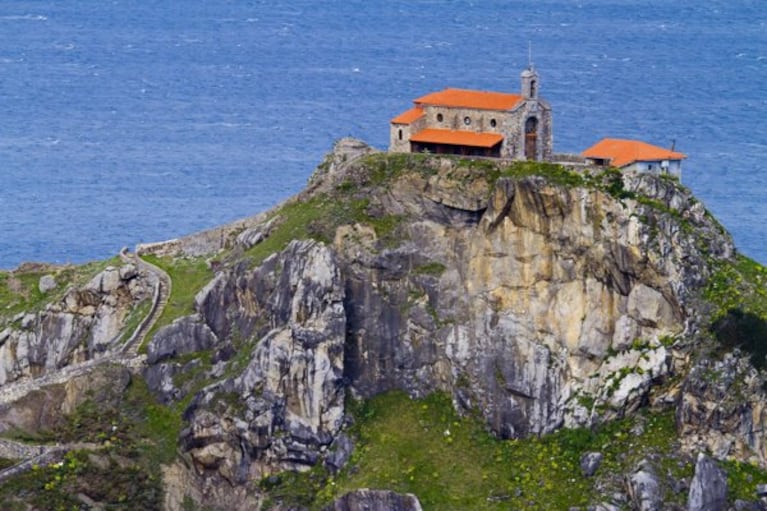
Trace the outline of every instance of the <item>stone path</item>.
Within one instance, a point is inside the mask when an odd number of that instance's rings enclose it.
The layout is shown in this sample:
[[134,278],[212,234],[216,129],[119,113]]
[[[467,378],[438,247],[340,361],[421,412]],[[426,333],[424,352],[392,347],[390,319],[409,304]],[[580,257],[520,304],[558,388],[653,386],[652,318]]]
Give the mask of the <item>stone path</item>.
[[[128,339],[121,345],[101,357],[70,365],[37,378],[25,378],[0,386],[0,406],[9,405],[31,392],[47,386],[65,383],[71,379],[88,373],[102,364],[113,363],[125,366],[135,372],[140,370],[145,364],[146,356],[138,354],[138,350],[148,334],[159,318],[168,302],[172,287],[171,278],[165,271],[154,265],[145,261],[123,249],[119,255],[124,262],[135,264],[142,273],[148,276],[154,287],[152,303],[150,310]],[[96,449],[100,447],[96,444],[80,443],[57,445],[31,445],[0,438],[0,458],[23,460],[15,465],[0,471],[0,482],[15,475],[30,469],[36,465],[45,465],[63,457],[66,452],[75,449]],[[124,335],[121,331],[110,344],[117,344]]]
[[124,248],[120,254],[121,258],[125,261],[135,264],[138,268],[153,279],[155,288],[152,305],[148,314],[138,326],[129,339],[119,348],[120,352],[126,355],[134,357],[138,355],[138,349],[144,342],[146,336],[158,320],[168,302],[172,288],[172,281],[169,275],[163,270],[157,266],[141,259],[135,254],[129,254]]
[[0,484],[7,479],[31,469],[35,466],[43,466],[58,461],[62,460],[66,453],[72,450],[82,449],[95,450],[100,449],[102,446],[98,444],[81,442],[75,443],[52,445],[30,445],[6,439],[0,439],[0,457],[7,459],[18,459],[23,461],[0,471]]

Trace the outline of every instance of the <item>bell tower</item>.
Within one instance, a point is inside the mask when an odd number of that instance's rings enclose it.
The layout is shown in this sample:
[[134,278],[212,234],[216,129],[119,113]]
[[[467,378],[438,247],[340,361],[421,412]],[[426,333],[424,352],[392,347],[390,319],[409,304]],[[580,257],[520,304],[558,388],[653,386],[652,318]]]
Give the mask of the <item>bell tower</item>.
[[529,47],[529,52],[528,67],[521,74],[521,95],[525,100],[538,99],[539,79],[538,75],[535,70],[532,59],[532,55],[531,44]]
[[521,73],[521,95],[526,100],[533,99],[537,99],[538,95],[539,81],[538,75],[534,68],[530,67]]

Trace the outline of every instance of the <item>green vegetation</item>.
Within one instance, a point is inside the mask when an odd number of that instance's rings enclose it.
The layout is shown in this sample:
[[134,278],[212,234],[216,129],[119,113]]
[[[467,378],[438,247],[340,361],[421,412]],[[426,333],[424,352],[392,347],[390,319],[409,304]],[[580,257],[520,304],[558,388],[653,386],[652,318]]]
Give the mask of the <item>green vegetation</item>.
[[734,461],[720,462],[720,466],[726,471],[728,483],[728,496],[730,501],[734,501],[738,499],[749,501],[754,501],[756,485],[767,482],[766,472],[751,464]]
[[[0,272],[0,319],[11,317],[20,312],[35,312],[47,303],[60,300],[70,286],[82,286],[98,273],[110,265],[120,265],[119,257],[93,262],[78,266],[71,265],[63,267],[49,267],[45,265],[25,265],[16,270],[9,272]],[[41,277],[49,274],[53,275],[57,284],[56,288],[46,293],[41,293],[38,286]]]
[[767,268],[744,256],[738,255],[733,262],[727,261],[712,261],[714,271],[704,290],[703,296],[714,308],[711,315],[710,329],[721,346],[729,349],[737,347],[750,354],[752,363],[759,369],[767,368]]
[[142,301],[133,308],[126,319],[122,335],[120,341],[122,343],[126,342],[131,336],[139,325],[145,319],[151,308],[152,304],[152,300],[148,298]]
[[715,321],[726,315],[730,310],[739,309],[746,313],[751,313],[763,319],[767,319],[767,268],[747,257],[739,254],[733,262],[725,261],[710,261],[715,268],[704,291],[704,298],[716,307],[712,315]]
[[[194,313],[194,299],[196,295],[213,277],[213,273],[204,259],[200,258],[171,258],[148,255],[142,257],[146,261],[159,267],[168,273],[172,282],[171,293],[167,304],[158,320],[145,338],[150,340],[155,332],[161,327],[169,324],[177,318]],[[146,348],[142,345],[141,350]]]
[[545,162],[525,161],[515,162],[507,166],[500,168],[497,174],[492,176],[494,181],[499,177],[507,177],[518,179],[533,176],[539,176],[545,179],[550,183],[565,186],[585,186],[587,183],[582,174],[558,164],[554,164]]
[[[272,501],[318,509],[346,492],[362,487],[386,489],[417,494],[425,509],[455,510],[558,509],[595,504],[612,491],[623,491],[622,474],[630,473],[642,458],[651,457],[658,460],[656,468],[659,474],[680,478],[693,476],[694,461],[679,456],[673,412],[641,413],[634,417],[605,424],[594,430],[583,429],[563,430],[542,437],[522,440],[499,440],[488,433],[480,417],[459,417],[454,411],[448,395],[436,394],[420,400],[411,400],[401,392],[390,392],[363,403],[349,403],[356,420],[353,429],[356,445],[351,461],[339,475],[333,477],[317,466],[305,474],[283,473],[266,479],[260,484]],[[739,478],[742,488],[732,494],[753,497],[756,483],[767,480],[767,474],[747,465],[741,472],[750,475]],[[599,451],[605,456],[595,477],[585,478],[578,467],[581,456],[590,451]],[[667,502],[685,502],[686,492],[675,493],[672,487],[663,487]]]
[[86,400],[69,416],[50,431],[38,432],[39,438],[54,438],[59,442],[89,442],[98,445],[99,449],[92,451],[74,451],[67,454],[63,462],[41,467],[8,480],[0,488],[0,500],[10,506],[16,501],[22,509],[26,509],[21,502],[43,509],[80,509],[83,503],[76,499],[80,491],[93,499],[106,504],[107,509],[160,509],[162,498],[160,464],[172,461],[176,455],[176,442],[181,429],[181,410],[161,405],[155,401],[142,379],[134,376],[124,396],[112,396],[105,401]]
[[108,503],[108,509],[121,510],[146,509],[160,509],[162,494],[160,479],[143,471],[129,460],[108,452],[90,453],[86,451],[72,451],[66,454],[63,461],[42,467],[37,467],[12,479],[0,486],[0,499],[8,510],[26,510],[30,504],[36,509],[55,510],[83,509],[83,502],[77,498],[78,493],[86,494],[95,501]]
[[421,265],[415,268],[414,271],[417,274],[436,276],[440,276],[446,269],[445,265],[435,261],[434,261]]
[[395,215],[374,215],[367,211],[370,203],[368,198],[334,197],[327,195],[321,195],[305,201],[293,201],[282,206],[276,214],[279,218],[277,224],[265,240],[249,249],[245,254],[251,258],[254,265],[258,265],[270,255],[283,250],[293,239],[313,239],[327,243],[332,242],[337,228],[342,225],[358,223],[370,225],[384,243],[391,243],[402,218]]

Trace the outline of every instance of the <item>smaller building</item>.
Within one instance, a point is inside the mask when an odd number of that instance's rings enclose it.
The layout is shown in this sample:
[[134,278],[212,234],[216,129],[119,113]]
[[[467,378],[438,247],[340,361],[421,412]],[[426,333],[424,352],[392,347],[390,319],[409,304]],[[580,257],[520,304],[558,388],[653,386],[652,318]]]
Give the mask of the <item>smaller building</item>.
[[636,140],[605,138],[581,153],[584,158],[590,163],[602,166],[610,166],[629,171],[636,171],[658,173],[668,173],[679,176],[681,175],[681,160],[686,158],[685,154],[677,152]]

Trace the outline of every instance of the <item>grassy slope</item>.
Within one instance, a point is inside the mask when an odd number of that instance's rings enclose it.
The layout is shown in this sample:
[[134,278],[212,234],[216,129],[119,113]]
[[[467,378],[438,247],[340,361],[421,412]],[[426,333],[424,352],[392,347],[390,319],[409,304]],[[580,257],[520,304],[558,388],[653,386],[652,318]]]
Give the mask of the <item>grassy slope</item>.
[[[673,412],[652,413],[645,411],[631,418],[613,422],[592,431],[587,429],[563,430],[547,436],[522,440],[498,440],[487,432],[479,418],[457,416],[447,396],[436,394],[421,400],[412,400],[402,393],[393,392],[375,397],[355,409],[356,423],[353,429],[356,447],[350,464],[335,478],[317,468],[306,474],[284,474],[261,482],[273,503],[296,504],[318,509],[340,495],[357,488],[387,489],[417,494],[425,510],[504,510],[509,509],[558,510],[598,503],[613,491],[624,492],[622,475],[631,472],[642,458],[652,459],[658,473],[679,479],[692,477],[695,461],[679,455]],[[756,484],[767,482],[767,473],[749,465],[728,463],[726,467],[730,476],[730,500],[754,498]],[[591,451],[601,452],[605,457],[595,476],[590,478],[583,476],[579,467],[580,456]],[[665,485],[662,489],[666,502],[685,503],[687,493]]]
[[81,492],[113,509],[125,510],[142,509],[160,509],[162,500],[160,465],[172,461],[176,455],[176,441],[181,428],[181,409],[162,406],[154,401],[142,379],[134,376],[126,394],[109,403],[85,402],[61,424],[50,430],[37,433],[38,438],[63,442],[91,442],[102,446],[96,451],[71,451],[63,462],[36,468],[12,479],[0,486],[0,508],[25,510],[28,503],[42,510],[81,509],[83,504],[76,496]]
[[159,267],[168,273],[172,281],[171,294],[161,315],[146,337],[146,341],[150,339],[158,329],[169,324],[175,319],[194,313],[194,299],[196,295],[213,277],[213,273],[204,258],[181,258],[175,259],[167,257],[159,257],[148,255],[142,258]]

